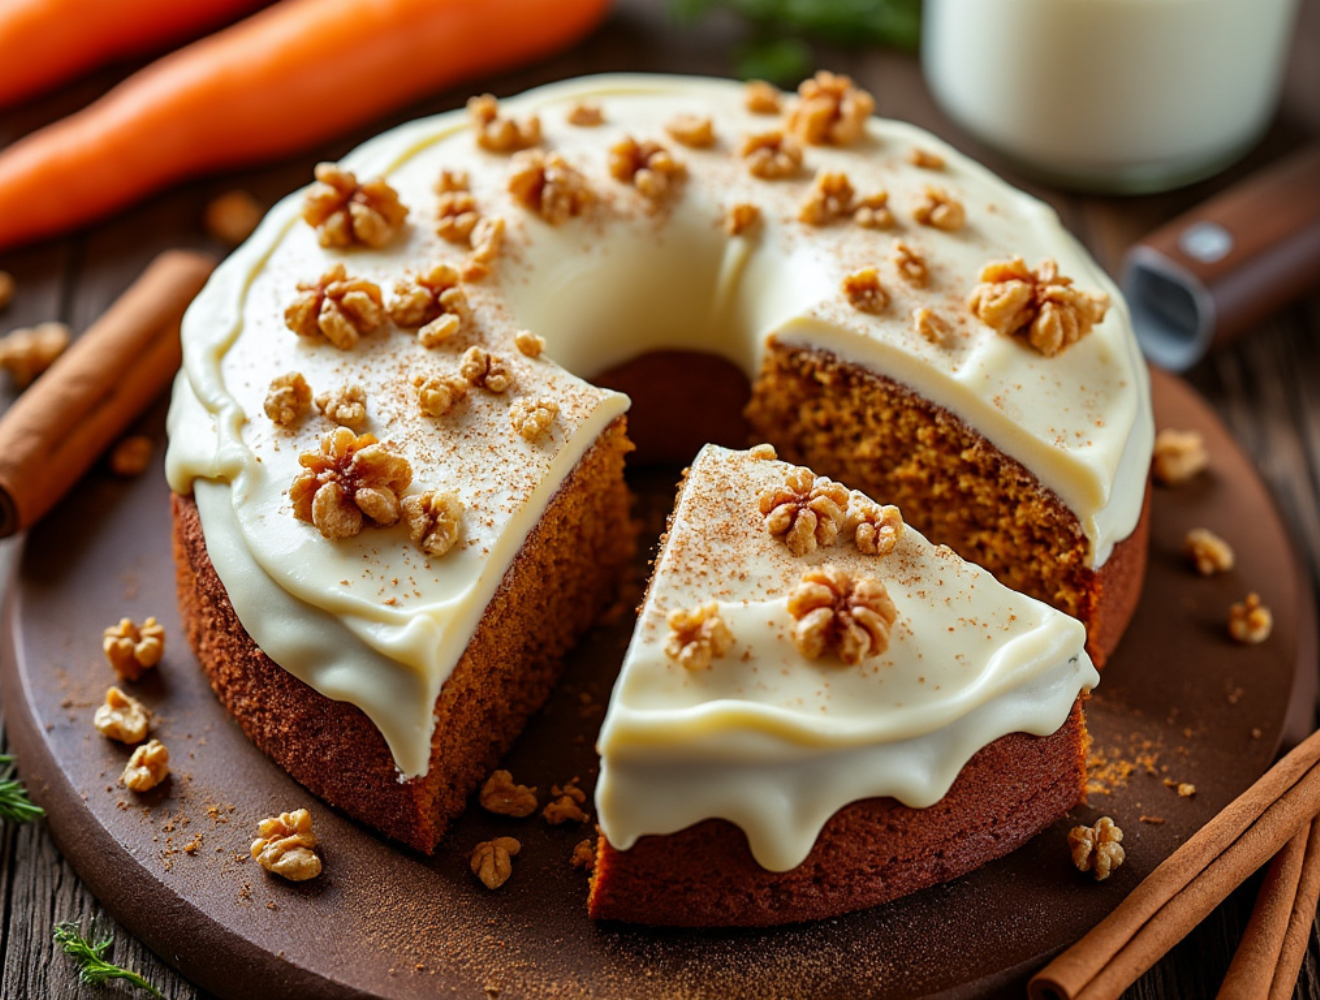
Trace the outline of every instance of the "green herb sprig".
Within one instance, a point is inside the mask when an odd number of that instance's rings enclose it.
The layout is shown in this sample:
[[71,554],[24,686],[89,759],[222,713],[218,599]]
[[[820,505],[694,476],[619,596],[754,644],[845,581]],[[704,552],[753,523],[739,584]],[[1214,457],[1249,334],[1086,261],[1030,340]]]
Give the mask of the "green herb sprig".
[[0,765],[3,769],[0,773],[0,820],[17,824],[27,823],[45,815],[44,810],[30,801],[26,790],[20,782],[12,777],[16,758],[9,754],[0,754]]
[[82,936],[79,926],[72,922],[63,922],[55,925],[53,933],[56,944],[73,959],[79,969],[78,976],[81,982],[91,985],[103,985],[112,980],[122,980],[157,997],[163,997],[158,989],[136,972],[112,964],[105,957],[113,942],[113,936],[108,936],[99,941],[93,942]]

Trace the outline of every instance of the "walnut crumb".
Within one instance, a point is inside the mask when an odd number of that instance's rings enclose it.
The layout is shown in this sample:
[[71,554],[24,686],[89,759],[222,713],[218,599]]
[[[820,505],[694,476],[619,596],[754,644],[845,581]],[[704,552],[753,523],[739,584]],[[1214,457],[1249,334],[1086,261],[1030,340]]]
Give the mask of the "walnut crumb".
[[584,213],[595,200],[595,196],[585,176],[575,168],[559,153],[544,154],[541,150],[530,150],[515,156],[508,184],[508,191],[520,205],[539,216],[548,223],[556,226]]
[[525,440],[534,441],[548,431],[559,411],[559,404],[548,398],[543,397],[538,399],[522,398],[514,401],[509,410],[510,420],[515,431]]
[[527,330],[519,330],[515,336],[515,345],[519,352],[530,358],[537,358],[543,353],[545,346],[545,341],[543,337],[534,334]]
[[645,199],[649,211],[654,211],[664,202],[673,197],[687,175],[686,166],[678,160],[661,144],[651,141],[637,141],[629,135],[609,149],[609,171],[615,179],[632,185]]
[[402,511],[411,541],[430,557],[441,557],[451,550],[457,543],[461,534],[463,505],[454,492],[433,490],[417,495],[405,497],[402,502]]
[[781,109],[781,91],[773,85],[763,80],[749,80],[744,89],[744,103],[746,110],[754,114],[771,115],[779,114]]
[[710,669],[713,659],[723,657],[733,646],[734,636],[720,615],[718,603],[713,601],[704,605],[688,609],[677,609],[669,613],[667,620],[670,630],[665,649],[667,655],[689,671]]
[[915,329],[918,335],[935,346],[947,346],[953,334],[951,326],[937,313],[928,307],[919,307],[912,312]]
[[450,243],[467,244],[474,229],[481,217],[475,198],[466,187],[466,174],[455,174],[445,170],[437,186],[436,233]]
[[397,521],[401,515],[400,496],[412,481],[412,469],[406,458],[370,434],[358,435],[348,428],[340,427],[322,436],[319,451],[300,454],[299,463],[305,470],[294,479],[289,491],[295,518],[314,525],[328,540],[357,536],[364,524],[364,515],[376,524],[389,525]]
[[[478,843],[471,852],[469,862],[471,870],[488,889],[494,890],[503,885],[512,875],[512,857],[516,856],[522,848],[520,842],[514,838],[505,836]],[[495,990],[495,996],[500,992]]]
[[874,99],[869,93],[855,86],[850,77],[820,70],[814,77],[802,82],[798,89],[799,96],[788,114],[787,128],[803,142],[812,145],[851,145],[863,136],[868,119],[875,109]]
[[479,802],[483,808],[492,813],[518,818],[524,818],[537,811],[539,805],[536,795],[537,788],[514,783],[511,773],[507,770],[496,770],[485,782],[479,794]]
[[727,234],[731,236],[738,236],[752,233],[759,229],[762,221],[762,212],[756,205],[748,203],[736,203],[729,208],[724,217],[724,227]]
[[486,94],[468,99],[467,108],[478,146],[490,152],[511,153],[538,145],[541,141],[541,126],[538,116],[531,116],[521,123],[513,119],[500,116],[498,101],[493,95]]
[[1268,639],[1272,629],[1272,614],[1268,607],[1263,605],[1257,593],[1253,592],[1248,594],[1243,602],[1234,603],[1230,609],[1228,628],[1232,639],[1244,644],[1258,644]]
[[1209,456],[1201,435],[1196,431],[1182,431],[1166,427],[1158,432],[1155,438],[1152,465],[1152,472],[1157,482],[1167,486],[1176,486],[1185,483],[1206,469],[1209,464]]
[[320,163],[315,169],[316,182],[309,188],[303,203],[303,219],[317,230],[320,244],[325,247],[343,248],[358,244],[377,249],[387,245],[400,230],[409,211],[399,200],[397,192],[380,177],[359,184],[355,175],[332,163]]
[[811,189],[799,209],[799,220],[810,225],[823,226],[848,218],[853,212],[855,193],[853,186],[845,173],[822,170],[817,173]]
[[162,659],[165,636],[164,627],[153,617],[147,617],[139,627],[130,618],[122,618],[118,624],[104,629],[102,646],[104,655],[119,677],[130,682],[139,680],[145,671],[155,667]]
[[929,283],[929,269],[923,254],[903,241],[895,239],[893,243],[890,259],[900,276],[909,284],[915,288],[926,288]]
[[326,417],[338,425],[359,430],[366,422],[366,393],[361,385],[348,385],[317,395],[315,401],[318,408]]
[[419,342],[428,349],[439,346],[461,331],[470,322],[471,312],[466,294],[461,286],[459,272],[450,264],[437,264],[426,271],[396,282],[392,299],[389,306],[389,315],[396,325],[406,328],[416,328]]
[[1019,256],[1010,261],[992,262],[982,270],[979,283],[968,298],[971,312],[998,333],[1023,340],[1046,357],[1053,357],[1089,333],[1093,326],[1103,320],[1108,308],[1108,296],[1103,293],[1082,292],[1072,287],[1072,279],[1060,276],[1055,260],[1045,259],[1033,273]]
[[97,731],[108,738],[127,744],[139,743],[147,737],[150,716],[143,705],[113,685],[107,690],[104,703],[97,708],[94,714],[93,723]]
[[853,212],[853,220],[858,226],[868,229],[890,229],[896,221],[888,204],[889,196],[887,191],[882,189],[858,199]]
[[1122,865],[1125,859],[1125,852],[1121,844],[1124,832],[1108,817],[1101,817],[1092,827],[1078,826],[1070,830],[1067,837],[1073,863],[1080,872],[1091,871],[1098,882],[1106,879],[1116,869]]
[[778,458],[777,451],[773,445],[768,443],[761,443],[750,448],[748,453],[751,458],[755,460],[775,460]]
[[884,556],[892,552],[903,536],[905,525],[899,508],[892,505],[879,505],[857,493],[848,510],[844,531],[853,536],[856,548],[864,554]]
[[590,817],[580,808],[586,801],[586,793],[578,787],[579,780],[576,776],[563,786],[553,785],[551,789],[552,801],[543,809],[542,815],[550,825],[559,825],[570,821],[584,824]]
[[746,137],[741,148],[741,155],[751,175],[764,180],[778,180],[790,178],[797,174],[803,163],[803,151],[801,145],[791,136],[777,129]]
[[766,526],[771,535],[782,538],[792,554],[799,556],[833,545],[846,521],[846,511],[850,497],[847,488],[827,478],[815,476],[809,469],[798,467],[789,471],[785,484],[762,494],[759,500],[759,512],[766,517]]
[[504,219],[498,216],[483,216],[473,229],[470,238],[470,250],[463,263],[462,270],[463,279],[469,281],[478,281],[488,276],[503,246],[506,227]]
[[312,816],[306,808],[260,820],[259,835],[253,842],[250,849],[251,855],[263,869],[291,881],[305,881],[316,877],[322,872],[322,863],[316,851],[317,839],[312,829]]
[[595,863],[595,845],[593,840],[589,838],[581,841],[576,844],[570,859],[570,863],[574,869],[581,869],[589,874],[594,871]]
[[908,162],[919,168],[938,171],[944,169],[945,161],[942,156],[934,152],[918,147],[914,147],[909,151]]
[[265,414],[276,424],[287,427],[300,421],[310,410],[313,394],[310,386],[300,372],[291,372],[272,379],[264,403]]
[[1234,551],[1225,540],[1208,529],[1194,528],[1187,533],[1184,543],[1184,553],[1201,575],[1207,576],[1232,570],[1235,560]]
[[512,383],[512,377],[503,359],[499,356],[477,346],[472,346],[463,354],[460,365],[460,375],[472,386],[497,394],[501,394],[509,389]]
[[577,102],[569,111],[566,117],[568,124],[578,127],[597,127],[604,123],[603,110],[599,104],[592,102]]
[[7,370],[16,388],[23,389],[52,365],[68,346],[71,340],[71,332],[66,324],[55,322],[45,322],[32,327],[14,330],[0,340],[0,369]]
[[670,119],[665,126],[666,131],[675,141],[692,148],[709,148],[715,144],[716,138],[711,117],[693,114],[680,114]]
[[114,475],[126,478],[139,476],[146,472],[150,465],[154,449],[154,445],[151,438],[144,435],[131,435],[118,442],[111,451],[109,458],[109,467]]
[[805,658],[814,660],[833,650],[843,663],[855,666],[865,658],[881,655],[888,647],[891,630],[896,618],[896,609],[883,582],[871,576],[854,576],[828,563],[806,572],[788,596],[788,611],[796,622],[793,634],[794,645]]
[[922,197],[913,209],[913,218],[920,224],[950,232],[959,230],[964,226],[966,219],[965,206],[951,196],[942,188],[927,185]]
[[437,417],[446,415],[465,398],[468,390],[468,383],[459,377],[436,374],[414,377],[413,384],[418,389],[418,404],[421,412],[428,416]]
[[337,262],[315,282],[300,282],[297,286],[298,294],[285,311],[284,320],[287,327],[298,335],[310,338],[323,337],[339,349],[348,350],[356,345],[361,335],[371,332],[384,322],[386,315],[380,288],[369,280],[349,277],[343,264]]
[[124,769],[121,780],[128,789],[135,792],[146,792],[160,784],[170,773],[169,765],[170,755],[164,744],[153,738],[147,743],[135,749]]
[[876,314],[881,312],[888,306],[890,299],[888,293],[879,280],[878,270],[874,267],[868,267],[846,276],[841,284],[842,291],[852,307],[858,311]]
[[246,240],[256,228],[264,214],[263,208],[250,193],[242,190],[232,190],[210,201],[205,208],[203,216],[203,227],[210,237],[228,246],[236,246]]

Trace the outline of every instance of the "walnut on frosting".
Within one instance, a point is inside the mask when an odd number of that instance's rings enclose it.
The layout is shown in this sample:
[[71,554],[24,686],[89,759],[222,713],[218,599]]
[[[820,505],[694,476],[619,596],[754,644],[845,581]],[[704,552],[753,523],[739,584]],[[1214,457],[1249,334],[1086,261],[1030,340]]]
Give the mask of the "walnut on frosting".
[[1009,261],[992,262],[982,270],[979,283],[969,296],[969,307],[974,315],[999,333],[1022,340],[1047,357],[1054,356],[1089,333],[1093,326],[1103,320],[1108,308],[1108,296],[1103,293],[1082,292],[1072,286],[1072,279],[1061,276],[1053,259],[1045,259],[1036,271],[1031,271],[1019,256]]
[[673,196],[687,175],[686,166],[678,160],[660,143],[648,140],[638,141],[629,136],[609,148],[609,171],[615,179],[632,185],[644,198],[650,211],[654,211],[665,201]]
[[964,226],[966,219],[965,206],[942,188],[928,185],[913,210],[913,218],[920,224],[950,232],[959,230]]
[[845,531],[853,536],[856,548],[864,554],[884,556],[892,552],[903,536],[905,525],[899,508],[892,505],[880,505],[858,494],[847,514]]
[[460,365],[460,374],[470,385],[497,394],[505,393],[512,383],[512,377],[503,358],[478,346],[472,346],[463,355]]
[[760,227],[762,220],[762,213],[756,205],[748,203],[736,203],[727,210],[724,217],[724,227],[727,234],[731,236],[737,236],[752,233]]
[[515,431],[526,441],[534,441],[548,431],[559,411],[559,404],[548,398],[543,397],[538,399],[522,398],[514,401],[509,410],[510,420]]
[[802,141],[811,145],[851,145],[864,135],[866,121],[874,111],[875,101],[869,93],[855,86],[850,77],[820,70],[814,77],[802,82],[799,87],[799,97],[789,112],[787,123],[789,131]]
[[515,345],[519,352],[530,358],[537,358],[543,353],[545,346],[544,338],[535,334],[528,330],[520,330],[515,335]]
[[712,602],[689,609],[677,609],[669,613],[667,620],[670,629],[665,648],[666,655],[689,671],[708,670],[714,659],[722,657],[733,647],[734,636],[720,615],[718,603]]
[[871,576],[855,576],[831,564],[825,564],[806,572],[788,596],[788,610],[796,622],[793,634],[794,645],[805,658],[814,660],[833,650],[844,664],[856,666],[865,658],[880,655],[886,651],[897,612],[883,582]]
[[747,110],[754,114],[769,115],[778,115],[781,109],[781,90],[765,80],[749,80],[745,86],[744,91],[744,104]]
[[446,491],[431,490],[419,495],[404,497],[402,504],[402,511],[411,541],[429,556],[441,557],[453,548],[461,536],[463,506],[456,494]]
[[265,414],[275,423],[282,426],[289,426],[299,421],[309,412],[312,401],[312,390],[302,374],[298,372],[292,372],[277,377],[271,382],[264,403]]
[[300,282],[297,286],[299,294],[285,310],[284,319],[286,326],[298,335],[310,338],[323,337],[340,350],[352,349],[361,337],[380,326],[386,317],[381,289],[369,280],[349,277],[343,264],[337,262],[315,282]]
[[942,156],[932,151],[919,147],[913,147],[908,153],[908,162],[919,168],[936,171],[944,170],[945,161]]
[[565,118],[568,124],[578,127],[595,127],[604,123],[603,111],[600,105],[594,102],[577,102],[569,111]]
[[355,175],[333,163],[320,163],[315,169],[316,182],[310,187],[304,200],[302,218],[317,230],[320,244],[324,247],[343,248],[358,244],[378,249],[388,244],[399,231],[408,214],[408,209],[400,202],[397,192],[380,177],[360,184]]
[[912,313],[914,328],[918,335],[928,342],[936,346],[947,346],[953,335],[953,330],[947,321],[934,310],[928,307],[915,308]]
[[677,115],[666,123],[665,129],[674,140],[688,147],[704,149],[713,146],[716,141],[712,117],[687,113]]
[[474,197],[470,191],[468,173],[444,169],[435,187],[437,194],[436,233],[450,243],[465,244],[481,216]]
[[796,139],[778,129],[748,136],[743,142],[740,153],[751,175],[764,180],[777,180],[791,178],[799,172],[803,161],[803,149]]
[[407,460],[370,434],[358,435],[348,428],[340,427],[322,436],[319,451],[300,454],[299,463],[305,470],[295,478],[289,492],[294,514],[299,520],[313,524],[325,538],[335,539],[355,536],[362,530],[365,515],[377,524],[388,525],[397,522],[401,513],[400,496],[412,481],[412,469]]
[[855,191],[846,173],[822,170],[817,173],[811,189],[800,207],[798,218],[802,222],[821,227],[847,218],[853,213]]
[[367,417],[366,406],[367,401],[365,391],[361,385],[344,385],[333,390],[317,395],[315,401],[318,408],[329,419],[338,425],[359,430],[366,422]]
[[446,415],[466,397],[469,385],[464,379],[450,375],[433,374],[414,377],[413,384],[418,389],[418,404],[421,411],[427,416],[438,417]]
[[860,227],[870,229],[890,229],[895,223],[895,218],[888,204],[889,196],[886,190],[882,189],[857,199],[853,214],[853,220]]
[[595,196],[585,176],[575,168],[559,153],[546,154],[539,150],[529,150],[514,157],[513,168],[508,184],[508,190],[518,203],[552,225],[560,225],[570,218],[583,214],[594,201]]
[[458,333],[470,319],[471,312],[466,294],[461,286],[459,273],[453,266],[441,263],[434,266],[428,271],[397,281],[389,308],[390,317],[400,327],[417,329],[419,342],[425,347],[430,348],[440,345]]
[[841,283],[841,289],[852,307],[862,312],[873,313],[881,313],[889,304],[889,296],[879,279],[878,270],[872,266],[852,273],[846,276]]
[[929,282],[929,270],[924,255],[901,240],[894,240],[890,260],[902,278],[915,288],[926,288]]
[[846,520],[849,490],[827,478],[815,476],[809,469],[798,467],[790,471],[784,484],[763,493],[759,499],[759,512],[765,516],[767,529],[771,535],[781,538],[792,553],[800,556],[834,544]]
[[500,153],[511,153],[538,145],[541,140],[541,125],[538,117],[532,116],[520,123],[513,119],[500,116],[498,101],[493,95],[487,94],[468,99],[467,108],[478,146],[488,151]]
[[503,245],[506,225],[503,218],[496,216],[483,216],[473,229],[470,238],[470,251],[463,261],[462,278],[468,281],[478,281],[489,275],[493,264]]

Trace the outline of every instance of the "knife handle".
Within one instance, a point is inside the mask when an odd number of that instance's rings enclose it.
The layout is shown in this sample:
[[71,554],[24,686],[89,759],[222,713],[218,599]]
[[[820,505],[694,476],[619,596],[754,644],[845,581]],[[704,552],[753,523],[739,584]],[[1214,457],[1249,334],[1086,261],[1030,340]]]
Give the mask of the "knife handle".
[[1123,266],[1122,285],[1143,350],[1153,363],[1177,371],[1187,369],[1212,349],[1220,347],[1299,296],[1320,285],[1320,146],[1312,146],[1249,178],[1155,231],[1128,251]]

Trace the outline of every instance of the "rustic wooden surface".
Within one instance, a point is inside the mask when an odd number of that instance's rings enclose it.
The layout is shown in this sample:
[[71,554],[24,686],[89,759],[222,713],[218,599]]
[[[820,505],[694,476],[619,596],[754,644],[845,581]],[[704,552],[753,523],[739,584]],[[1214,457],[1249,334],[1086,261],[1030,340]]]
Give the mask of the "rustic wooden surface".
[[[126,287],[155,253],[169,246],[195,246],[223,253],[200,230],[201,209],[211,197],[237,186],[247,189],[266,205],[306,180],[315,161],[334,158],[381,129],[416,116],[456,107],[474,90],[510,94],[550,80],[594,72],[622,70],[731,75],[731,51],[744,32],[734,21],[717,18],[698,30],[675,28],[665,18],[663,0],[621,0],[604,28],[573,51],[527,69],[437,95],[322,149],[268,168],[235,173],[178,188],[99,226],[25,250],[0,254],[0,267],[16,275],[20,293],[0,319],[0,331],[56,318],[81,331]],[[1314,574],[1320,569],[1320,288],[1237,344],[1200,364],[1188,377],[1213,405],[1256,461]],[[55,849],[43,824],[0,828],[0,1000],[35,997],[87,998],[130,995],[127,990],[78,984],[71,964],[54,950],[49,930],[56,921],[73,920],[114,930],[114,925]],[[1154,227],[1283,153],[1320,137],[1320,0],[1303,0],[1279,116],[1260,148],[1226,175],[1179,192],[1133,199],[1078,197],[1039,187],[1005,169],[1006,176],[1056,205],[1070,226],[1113,273],[1126,246]],[[1141,999],[1213,996],[1249,913],[1256,883],[1252,880],[1126,994]],[[876,95],[880,114],[914,120],[971,153],[994,162],[936,109],[922,82],[915,58],[890,52],[825,50],[820,64],[854,75]],[[0,115],[0,145],[87,103],[133,68],[120,66]],[[112,957],[146,974],[171,999],[200,1000],[207,997],[142,946],[120,932]],[[1294,997],[1320,1000],[1320,935],[1313,929],[1311,945]],[[0,576],[8,576],[15,546],[0,542]],[[0,409],[13,398],[8,385],[0,386]]]

